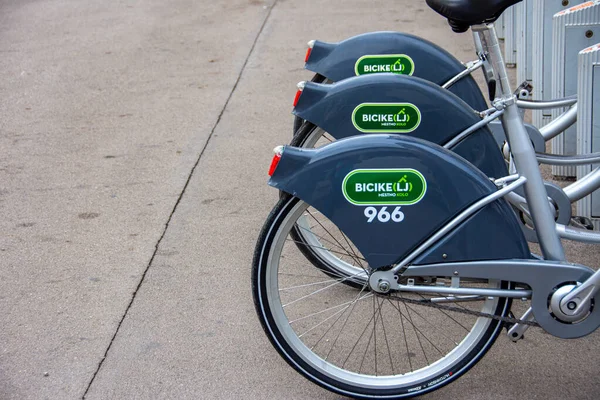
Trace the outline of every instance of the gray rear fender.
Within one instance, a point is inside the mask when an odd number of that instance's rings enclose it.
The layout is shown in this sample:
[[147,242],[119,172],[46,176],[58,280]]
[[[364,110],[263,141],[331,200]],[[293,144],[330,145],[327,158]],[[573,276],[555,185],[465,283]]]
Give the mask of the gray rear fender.
[[[479,199],[495,191],[496,187],[483,173],[450,151],[426,141],[399,135],[376,134],[348,138],[317,149],[285,148],[276,170],[269,181],[271,186],[298,197],[316,209],[340,228],[357,247],[372,268],[378,268],[394,264],[438,230],[454,216]],[[488,205],[437,243],[421,260],[427,263],[444,262],[443,252],[452,254],[451,261],[508,258],[529,258],[529,251],[517,220],[509,205],[502,199]]]
[[[374,74],[350,78],[334,84],[327,85],[307,82],[294,110],[294,114],[322,128],[336,139],[367,133],[398,133],[430,141],[439,145],[444,145],[459,133],[481,120],[479,115],[463,101],[455,95],[423,79],[395,74]],[[506,175],[506,164],[488,127],[483,127],[455,146],[452,150],[472,163],[489,176],[498,177]],[[408,113],[397,118],[407,119],[408,123],[396,123],[396,113]]]
[[[352,37],[338,43],[330,43],[315,41],[309,58],[305,66],[308,70],[318,73],[335,82],[361,74],[370,73],[374,70],[381,72],[395,72],[394,63],[401,60],[404,67],[399,73],[408,74],[428,80],[440,86],[465,69],[464,65],[449,53],[440,47],[424,39],[408,34],[397,32],[373,32]],[[480,110],[486,108],[486,102],[475,81],[471,76],[467,76],[452,86],[449,90],[458,96],[475,109]],[[378,68],[371,68],[373,64]]]

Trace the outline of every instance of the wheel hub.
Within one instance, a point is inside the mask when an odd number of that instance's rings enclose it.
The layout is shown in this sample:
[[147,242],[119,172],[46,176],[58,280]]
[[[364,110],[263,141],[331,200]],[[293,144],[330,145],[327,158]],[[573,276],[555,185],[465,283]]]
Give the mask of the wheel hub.
[[384,293],[388,293],[391,287],[391,286],[389,282],[385,280],[382,280],[378,282],[378,286],[379,292]]

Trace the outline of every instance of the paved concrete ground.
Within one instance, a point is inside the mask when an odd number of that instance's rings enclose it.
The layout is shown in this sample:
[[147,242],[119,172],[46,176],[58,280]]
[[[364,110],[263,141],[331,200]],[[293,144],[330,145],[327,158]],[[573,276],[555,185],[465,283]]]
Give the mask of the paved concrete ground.
[[[302,67],[306,41],[313,38],[332,41],[372,30],[397,30],[418,34],[448,48],[458,59],[472,59],[470,36],[452,34],[444,21],[428,9],[423,1],[409,0],[360,2],[355,0],[309,1],[133,1],[3,0],[0,4],[0,210],[0,399],[145,398],[242,398],[281,399],[340,398],[309,383],[287,366],[268,343],[255,316],[250,293],[249,270],[257,233],[278,195],[264,184],[273,146],[289,141],[292,120],[289,114],[296,82],[311,77]],[[556,340],[538,330],[516,345],[501,337],[486,358],[462,379],[427,398],[502,399],[506,398],[591,399],[600,397],[600,382],[595,378],[600,364],[599,333],[577,341]],[[568,246],[572,260],[597,265],[599,258],[594,246]]]

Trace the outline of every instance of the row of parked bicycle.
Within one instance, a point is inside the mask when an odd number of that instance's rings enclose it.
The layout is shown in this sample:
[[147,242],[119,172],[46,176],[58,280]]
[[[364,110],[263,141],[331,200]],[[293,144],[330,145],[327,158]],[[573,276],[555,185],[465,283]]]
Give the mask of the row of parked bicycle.
[[[442,48],[419,37],[396,32],[380,32],[361,35],[335,44],[311,40],[306,56],[306,67],[316,73],[312,81],[300,83],[294,103],[294,134],[289,145],[277,147],[271,164],[269,184],[280,191],[280,199],[265,223],[257,243],[252,270],[253,293],[258,316],[273,346],[294,369],[322,387],[350,397],[386,399],[410,397],[437,389],[461,376],[487,352],[504,326],[514,342],[532,325],[560,338],[575,338],[591,334],[600,324],[600,312],[594,307],[600,274],[589,267],[566,261],[561,238],[600,244],[600,235],[587,218],[573,218],[571,204],[592,194],[600,185],[600,168],[589,167],[600,160],[600,152],[567,156],[546,154],[546,143],[575,123],[582,108],[575,96],[540,102],[520,99],[524,86],[512,90],[493,23],[507,9],[521,0],[426,0],[429,6],[448,20],[454,32],[472,30],[478,60],[463,64]],[[538,163],[588,167],[592,171],[563,189],[543,180]],[[540,129],[524,123],[521,110],[528,109],[567,108],[562,114]],[[486,76],[490,106],[471,74],[480,68]],[[517,318],[511,312],[511,299],[530,300],[530,308]],[[538,242],[541,254],[532,254],[528,242]],[[598,46],[581,51],[581,58],[597,53]],[[592,122],[579,118],[578,125]]]

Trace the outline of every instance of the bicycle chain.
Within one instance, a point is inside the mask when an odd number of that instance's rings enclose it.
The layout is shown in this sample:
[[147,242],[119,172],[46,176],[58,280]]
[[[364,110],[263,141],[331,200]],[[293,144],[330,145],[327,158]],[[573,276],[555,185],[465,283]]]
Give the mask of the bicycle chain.
[[[479,317],[484,317],[504,322],[510,324],[520,324],[539,327],[538,322],[523,320],[516,318],[499,316],[497,315],[474,311],[463,308],[442,305],[425,300],[414,300],[401,297],[386,295],[377,293],[376,295],[379,297],[401,301],[406,303],[422,305],[424,306],[467,314]],[[509,315],[513,315],[511,310]]]

